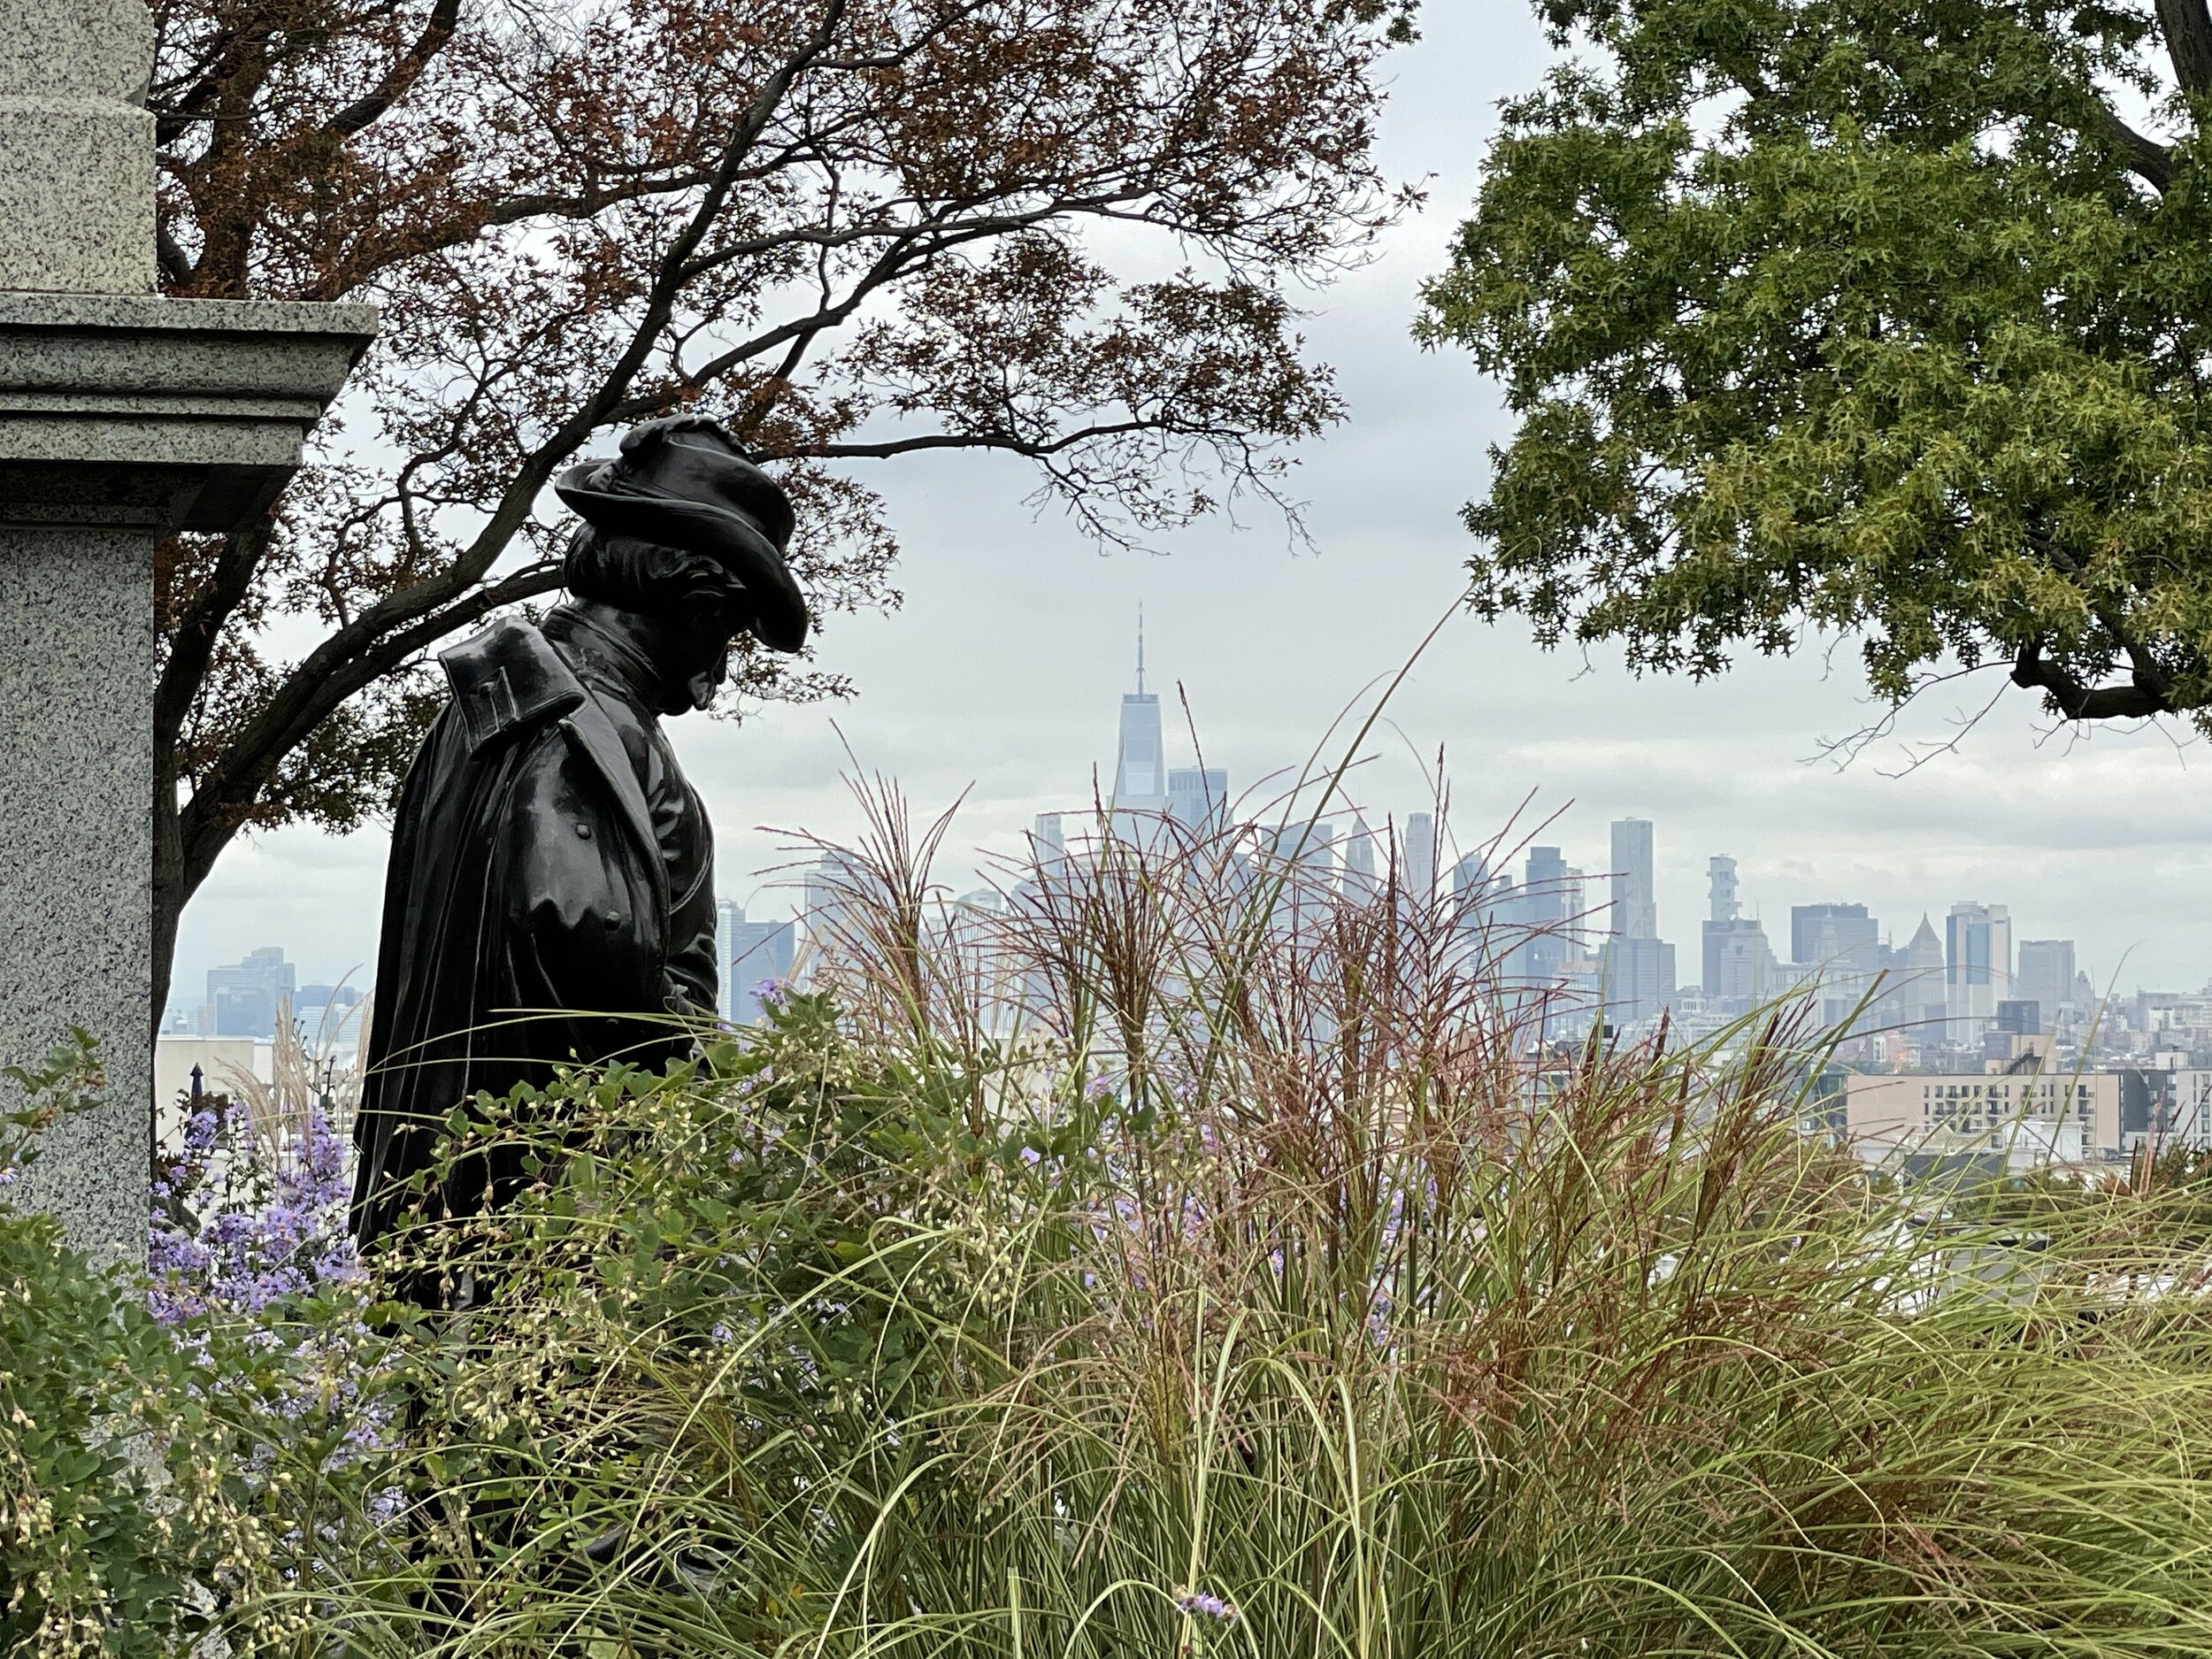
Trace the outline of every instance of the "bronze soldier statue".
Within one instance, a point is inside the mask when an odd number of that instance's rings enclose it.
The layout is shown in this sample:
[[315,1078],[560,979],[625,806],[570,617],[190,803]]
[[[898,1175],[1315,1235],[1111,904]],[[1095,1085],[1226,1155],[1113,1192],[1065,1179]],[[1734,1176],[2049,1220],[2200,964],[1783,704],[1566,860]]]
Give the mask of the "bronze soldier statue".
[[[407,1198],[399,1185],[428,1164],[439,1126],[477,1092],[549,1081],[558,1063],[625,1060],[656,1067],[689,1046],[680,1017],[714,1010],[718,992],[710,825],[660,726],[660,718],[708,706],[726,676],[733,640],[748,630],[775,650],[798,651],[808,632],[806,604],[784,561],[794,518],[787,496],[711,419],[680,417],[649,423],[626,436],[616,461],[572,467],[555,481],[557,495],[585,520],[565,556],[566,599],[539,625],[503,618],[439,657],[452,690],[402,787],[389,862],[365,1091],[356,1124],[355,1237],[365,1248],[388,1231]],[[525,1180],[518,1153],[495,1153],[454,1171],[434,1198],[436,1213],[460,1217],[499,1203]]]

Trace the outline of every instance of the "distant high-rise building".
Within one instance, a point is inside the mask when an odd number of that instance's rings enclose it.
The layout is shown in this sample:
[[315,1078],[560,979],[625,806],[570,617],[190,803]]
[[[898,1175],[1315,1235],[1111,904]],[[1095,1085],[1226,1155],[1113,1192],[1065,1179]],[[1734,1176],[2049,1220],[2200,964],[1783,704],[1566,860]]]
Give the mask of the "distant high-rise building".
[[811,974],[826,959],[848,956],[864,941],[850,937],[856,927],[850,915],[855,902],[857,876],[846,855],[833,852],[826,855],[805,874],[802,887],[801,924],[810,958],[805,976]]
[[1821,966],[1838,961],[1873,967],[1872,955],[1878,948],[1878,924],[1870,917],[1864,904],[1816,903],[1793,906],[1791,912],[1792,961]]
[[748,921],[741,905],[726,900],[718,908],[718,951],[723,1017],[735,1024],[754,1024],[762,1019],[762,991],[790,979],[795,955],[795,926],[792,921]]
[[1145,691],[1144,643],[1141,614],[1139,620],[1136,689],[1122,696],[1113,803],[1118,819],[1123,812],[1160,813],[1168,810],[1168,789],[1164,766],[1161,718],[1157,695]]
[[1282,825],[1273,831],[1270,845],[1277,865],[1268,872],[1268,879],[1279,882],[1274,903],[1277,919],[1297,927],[1316,920],[1336,886],[1332,826],[1322,821],[1306,820]]
[[1479,898],[1487,894],[1498,883],[1489,870],[1486,857],[1481,853],[1470,853],[1460,859],[1453,867],[1451,872],[1451,891],[1455,899],[1472,895]]
[[1882,967],[1878,923],[1863,904],[1819,903],[1793,907],[1791,914],[1792,961],[1816,970],[1843,1002],[1851,1000]]
[[363,1001],[362,993],[351,985],[315,984],[300,987],[292,996],[292,1009],[311,1047],[326,1041],[358,1041],[361,1034],[357,1013]]
[[2101,999],[2097,987],[2085,972],[2078,970],[2075,975],[2070,1000],[2076,1007],[2085,1010],[2094,1010],[2099,1005]]
[[1287,864],[1294,864],[1302,867],[1326,870],[1333,867],[1333,829],[1327,822],[1319,820],[1301,820],[1279,826],[1271,833],[1271,844],[1275,856]]
[[2017,968],[2014,989],[2018,998],[2035,1000],[2046,1022],[2055,1018],[2061,1005],[2074,1002],[2074,981],[2078,970],[2073,940],[2022,940],[2017,945]]
[[1227,773],[1225,770],[1193,767],[1174,769],[1167,773],[1167,810],[1173,819],[1187,829],[1196,833],[1217,830],[1227,826]]
[[[1745,970],[1741,963],[1771,959],[1759,924],[1740,922],[1736,859],[1728,856],[1714,856],[1709,859],[1709,916],[1701,929],[1701,987],[1707,997],[1740,996],[1763,994],[1767,977],[1763,970]],[[1760,983],[1762,992],[1724,991],[1724,984],[1737,985],[1746,981],[1747,972]],[[1757,932],[1755,948],[1747,938],[1738,939],[1739,933]]]
[[1525,933],[1509,956],[1508,974],[1525,988],[1546,989],[1556,984],[1570,949],[1565,936],[1568,867],[1560,848],[1538,846],[1532,848],[1525,862],[1523,884],[1512,898],[1511,920]]
[[1617,938],[1608,941],[1603,955],[1603,983],[1608,1020],[1617,1026],[1653,1018],[1673,1003],[1678,987],[1675,945],[1655,938]]
[[1624,939],[1655,939],[1657,935],[1654,872],[1654,827],[1649,820],[1628,818],[1613,822],[1610,827],[1612,872],[1612,933]]
[[2001,1033],[2032,1036],[2043,1033],[2046,1030],[2039,1003],[2032,999],[2007,999],[1998,1002],[1996,1009],[1996,1030]]
[[201,1035],[273,1037],[280,1010],[289,1002],[296,987],[296,971],[280,947],[271,946],[250,950],[240,964],[209,970],[206,976],[206,998],[197,1020]]
[[1559,847],[1538,846],[1531,848],[1525,859],[1519,897],[1523,920],[1542,926],[1555,926],[1565,918],[1567,864]]
[[1655,1016],[1672,1002],[1677,987],[1674,948],[1658,938],[1654,868],[1654,829],[1649,820],[1627,818],[1610,826],[1611,892],[1609,938],[1602,949],[1602,979],[1609,1018],[1618,1025]]
[[1747,1005],[1763,1000],[1778,989],[1778,968],[1760,920],[1739,917],[1722,922],[1708,921],[1704,926],[1706,995]]
[[1409,815],[1404,831],[1403,887],[1409,899],[1417,905],[1425,906],[1434,900],[1438,870],[1438,844],[1433,814],[1420,812]]
[[1717,922],[1734,921],[1739,916],[1737,861],[1729,856],[1714,856],[1709,859],[1709,919]]
[[2010,924],[2008,906],[1963,902],[1954,904],[1947,918],[1945,945],[1946,1003],[1952,1042],[1976,1042],[1994,1019],[1997,1002],[2008,995],[2012,978]]
[[1065,843],[1063,825],[1063,815],[1056,812],[1038,815],[1034,820],[1031,834],[1033,856],[1038,869],[1048,872],[1058,869],[1065,858]]
[[1939,1034],[1947,1017],[1945,947],[1925,912],[1907,947],[1888,952],[1884,966],[1894,981],[1890,1022],[1927,1037]]
[[[1451,909],[1455,926],[1469,934],[1479,933],[1513,921],[1514,899],[1510,882],[1502,874],[1491,871],[1484,856],[1479,852],[1465,855],[1452,866],[1449,877]],[[1504,950],[1509,941],[1502,939],[1493,941],[1492,950]]]
[[1373,835],[1363,824],[1356,827],[1344,841],[1341,856],[1343,889],[1348,898],[1370,901],[1381,889]]

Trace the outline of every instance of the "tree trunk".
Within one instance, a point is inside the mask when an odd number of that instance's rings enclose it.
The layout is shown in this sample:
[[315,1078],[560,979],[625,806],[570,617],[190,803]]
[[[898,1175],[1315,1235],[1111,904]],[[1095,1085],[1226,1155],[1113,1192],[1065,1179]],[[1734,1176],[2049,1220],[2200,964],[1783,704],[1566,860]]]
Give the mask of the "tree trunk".
[[2155,9],[2179,87],[2185,93],[2198,96],[2212,93],[2212,9],[2208,8],[2207,0],[2156,0]]
[[173,972],[173,961],[182,910],[190,895],[177,880],[164,880],[160,854],[156,853],[152,897],[150,1030],[158,1034]]
[[157,1036],[172,979],[174,954],[182,910],[192,891],[185,878],[178,811],[175,803],[176,780],[169,764],[170,750],[157,735],[156,743],[151,879],[151,972],[150,1028]]

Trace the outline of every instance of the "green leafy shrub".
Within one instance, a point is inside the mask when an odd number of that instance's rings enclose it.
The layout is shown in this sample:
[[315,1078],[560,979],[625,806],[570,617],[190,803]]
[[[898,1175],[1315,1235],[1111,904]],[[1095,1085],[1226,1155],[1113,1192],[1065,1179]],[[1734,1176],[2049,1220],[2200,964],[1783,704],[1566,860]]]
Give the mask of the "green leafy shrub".
[[[210,1559],[195,1540],[188,1494],[159,1472],[171,1442],[172,1402],[186,1394],[187,1361],[119,1272],[98,1271],[63,1241],[58,1223],[0,1203],[0,1655],[165,1654],[204,1624],[192,1573]],[[27,1103],[0,1118],[0,1197],[36,1152],[35,1133],[63,1115],[96,1104],[104,1085],[93,1044],[82,1033],[41,1066],[6,1072]]]
[[368,1510],[362,1491],[386,1409],[378,1342],[343,1277],[235,1302],[202,1296],[192,1310],[180,1306],[173,1271],[153,1282],[126,1267],[97,1268],[67,1245],[52,1217],[15,1210],[3,1201],[16,1174],[38,1155],[38,1133],[63,1116],[98,1105],[106,1087],[92,1041],[81,1032],[42,1066],[6,1071],[26,1104],[0,1118],[0,1656],[223,1655],[264,1648],[325,1653],[334,1633],[319,1609],[295,1594],[334,1530],[325,1518],[321,1538],[301,1529],[303,1517]]

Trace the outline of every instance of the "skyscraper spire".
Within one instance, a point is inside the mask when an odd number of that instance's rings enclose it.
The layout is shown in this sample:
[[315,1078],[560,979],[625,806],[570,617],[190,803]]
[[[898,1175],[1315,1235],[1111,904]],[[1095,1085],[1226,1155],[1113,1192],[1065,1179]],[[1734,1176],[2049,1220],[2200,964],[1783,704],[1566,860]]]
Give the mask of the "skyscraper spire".
[[1137,669],[1135,692],[1141,695],[1145,690],[1145,664],[1143,604],[1140,600],[1137,629]]

